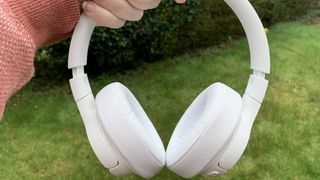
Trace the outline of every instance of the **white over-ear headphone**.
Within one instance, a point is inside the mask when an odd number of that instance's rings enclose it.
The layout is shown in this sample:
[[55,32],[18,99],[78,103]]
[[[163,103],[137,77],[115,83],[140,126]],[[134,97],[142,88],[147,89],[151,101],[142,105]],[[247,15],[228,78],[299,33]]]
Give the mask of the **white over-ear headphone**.
[[159,136],[151,122],[135,97],[125,86],[119,83],[113,83],[102,89],[94,99],[84,68],[87,62],[87,54],[89,43],[95,24],[83,14],[73,34],[70,49],[68,67],[73,71],[73,77],[70,81],[72,92],[85,125],[90,144],[101,163],[114,175],[125,175],[136,174],[146,178],[152,177],[166,164],[170,170],[186,178],[192,177],[199,174],[214,176],[222,174],[234,166],[244,151],[249,139],[251,129],[265,95],[268,83],[264,76],[270,72],[270,58],[267,38],[262,24],[256,12],[248,0],[224,0],[233,10],[240,20],[246,33],[249,43],[251,58],[251,68],[253,72],[250,76],[246,91],[242,98],[239,94],[227,86],[220,83],[215,83],[203,91],[194,101],[181,118],[171,138],[166,152]]

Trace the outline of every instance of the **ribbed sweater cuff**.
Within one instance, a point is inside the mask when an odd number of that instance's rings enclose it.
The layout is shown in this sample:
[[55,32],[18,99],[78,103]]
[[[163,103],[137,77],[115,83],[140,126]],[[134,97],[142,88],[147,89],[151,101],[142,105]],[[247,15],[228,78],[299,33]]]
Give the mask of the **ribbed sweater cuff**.
[[73,30],[80,15],[80,10],[78,0],[6,0],[6,2],[16,16],[18,20],[25,28],[29,32],[35,43],[36,47],[40,47],[44,45],[64,38],[69,35]]
[[37,48],[45,44],[53,42],[62,39],[71,34],[80,15],[80,8],[77,0],[0,0],[0,121],[2,116],[5,105],[10,96],[17,91],[30,80],[34,72],[33,61],[35,52]]

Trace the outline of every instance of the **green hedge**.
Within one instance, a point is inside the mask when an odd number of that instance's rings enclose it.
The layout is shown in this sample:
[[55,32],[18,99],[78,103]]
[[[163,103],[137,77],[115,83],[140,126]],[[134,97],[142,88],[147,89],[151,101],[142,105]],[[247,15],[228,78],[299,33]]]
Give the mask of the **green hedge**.
[[[93,76],[106,72],[108,73],[121,72],[137,67],[142,62],[150,62],[177,55],[196,48],[219,45],[226,41],[241,37],[244,35],[243,31],[237,19],[223,0],[188,0],[187,5],[176,5],[173,0],[163,0],[160,6],[156,9],[147,11],[143,19],[138,22],[128,22],[125,27],[117,30],[113,30],[106,28],[97,28],[92,38],[91,45],[89,50],[87,71]],[[69,39],[53,45],[40,49],[36,58],[36,78],[50,80],[55,79],[60,81],[66,77],[69,71],[66,69]],[[304,12],[305,8],[312,0],[251,0],[266,27],[280,21],[287,20],[300,15]]]

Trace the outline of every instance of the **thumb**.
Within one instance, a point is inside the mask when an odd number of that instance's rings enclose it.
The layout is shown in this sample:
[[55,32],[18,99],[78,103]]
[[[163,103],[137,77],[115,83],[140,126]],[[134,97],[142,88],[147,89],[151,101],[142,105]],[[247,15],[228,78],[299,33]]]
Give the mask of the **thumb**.
[[186,0],[185,0],[174,0],[177,2],[175,3],[182,4],[186,2]]

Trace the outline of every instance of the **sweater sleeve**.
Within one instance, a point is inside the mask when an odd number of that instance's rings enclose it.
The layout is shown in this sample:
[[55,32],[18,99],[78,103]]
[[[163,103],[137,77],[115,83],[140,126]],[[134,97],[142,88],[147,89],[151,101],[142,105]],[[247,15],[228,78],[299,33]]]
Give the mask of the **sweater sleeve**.
[[22,0],[0,0],[0,121],[2,117],[5,105],[10,96],[17,91],[32,78],[34,71],[33,60],[36,49],[46,44],[51,43],[64,38],[71,34],[80,15],[80,9],[77,0],[34,0],[30,1]]

